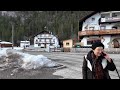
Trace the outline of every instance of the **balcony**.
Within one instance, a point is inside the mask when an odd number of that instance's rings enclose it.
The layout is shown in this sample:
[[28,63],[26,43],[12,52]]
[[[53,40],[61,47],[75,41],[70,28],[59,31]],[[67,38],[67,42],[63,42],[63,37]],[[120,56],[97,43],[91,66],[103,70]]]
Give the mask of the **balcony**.
[[102,18],[100,19],[100,23],[107,23],[112,22],[116,22],[120,21],[120,17],[110,17],[108,18]]
[[95,35],[93,36],[98,35],[107,35],[120,34],[120,29],[112,29],[108,30],[109,29],[105,30],[90,30],[80,31],[78,32],[78,36],[90,36]]
[[39,44],[54,44],[54,42],[39,42],[35,44],[41,43]]
[[46,36],[41,36],[43,37],[39,37],[39,39],[51,39],[53,37],[49,36],[48,37]]

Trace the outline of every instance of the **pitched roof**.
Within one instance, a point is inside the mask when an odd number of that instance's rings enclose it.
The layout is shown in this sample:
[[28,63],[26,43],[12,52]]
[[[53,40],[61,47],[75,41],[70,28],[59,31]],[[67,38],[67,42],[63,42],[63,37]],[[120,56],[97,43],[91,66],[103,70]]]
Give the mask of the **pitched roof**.
[[[87,15],[81,19],[80,20],[79,22],[81,23],[90,17],[96,14],[96,13],[105,12],[103,11],[93,11],[93,12],[88,15]],[[107,12],[107,11],[106,10],[106,12]]]
[[0,44],[13,44],[11,42],[1,41]]
[[50,31],[46,31],[44,30],[32,36],[31,37],[31,38],[36,36],[40,34],[51,34],[51,32]]
[[86,16],[81,19],[80,19],[79,23],[80,21],[80,23],[84,21],[93,15],[99,12],[100,11],[93,11],[93,12]]

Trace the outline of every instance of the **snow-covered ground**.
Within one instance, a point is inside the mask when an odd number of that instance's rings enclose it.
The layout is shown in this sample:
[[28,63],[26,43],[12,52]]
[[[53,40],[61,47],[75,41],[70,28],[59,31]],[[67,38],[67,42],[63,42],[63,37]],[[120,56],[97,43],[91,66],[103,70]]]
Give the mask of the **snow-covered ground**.
[[[25,48],[21,47],[13,47],[13,49],[18,50],[23,50]],[[8,49],[12,49],[12,47],[3,47],[5,48],[0,48],[0,50]]]
[[46,57],[42,55],[32,55],[25,53],[20,52],[18,51],[24,49],[19,47],[14,47],[14,49],[8,48],[1,48],[0,51],[0,63],[3,59],[5,63],[4,62],[5,66],[7,62],[8,64],[10,61],[10,63],[14,62],[18,62],[17,63],[21,68],[28,69],[34,69],[44,67],[53,67],[58,65],[58,64],[52,61]]

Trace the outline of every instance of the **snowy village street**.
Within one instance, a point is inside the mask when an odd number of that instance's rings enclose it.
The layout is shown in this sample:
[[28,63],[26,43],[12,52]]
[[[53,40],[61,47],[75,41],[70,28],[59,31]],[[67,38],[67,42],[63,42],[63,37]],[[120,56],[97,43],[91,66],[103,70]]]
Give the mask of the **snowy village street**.
[[[82,79],[82,75],[81,70],[82,70],[82,66],[83,56],[87,53],[78,53],[62,52],[52,52],[50,53],[46,52],[24,51],[23,53],[26,57],[30,59],[30,57],[31,56],[32,56],[42,55],[46,57],[52,61],[55,62],[61,66],[57,66],[49,68],[50,67],[45,68],[35,69],[31,69],[27,70],[20,68],[17,70],[13,68],[15,67],[11,68],[5,69],[1,67],[0,68],[0,79]],[[113,58],[119,72],[120,72],[120,67],[119,54],[110,54],[111,58]],[[110,72],[110,75],[112,79],[118,79],[117,74],[115,71],[114,72]],[[26,54],[31,55],[29,56],[27,56],[28,55]]]
[[[109,74],[112,79],[120,79],[120,11],[42,11],[37,11],[0,11],[0,79],[83,79],[83,76],[94,79],[102,79],[100,78],[108,79]],[[84,56],[87,55],[86,61],[83,66]],[[82,76],[82,66],[85,73]],[[93,50],[92,53],[88,51]],[[108,71],[113,70],[115,71]]]

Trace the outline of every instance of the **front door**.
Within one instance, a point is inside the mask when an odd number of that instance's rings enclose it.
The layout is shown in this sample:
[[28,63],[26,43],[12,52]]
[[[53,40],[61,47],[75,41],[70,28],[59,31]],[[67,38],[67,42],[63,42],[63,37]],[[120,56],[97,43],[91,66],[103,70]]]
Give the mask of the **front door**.
[[118,40],[114,39],[116,40],[113,40],[114,49],[115,48],[119,48],[120,46]]

